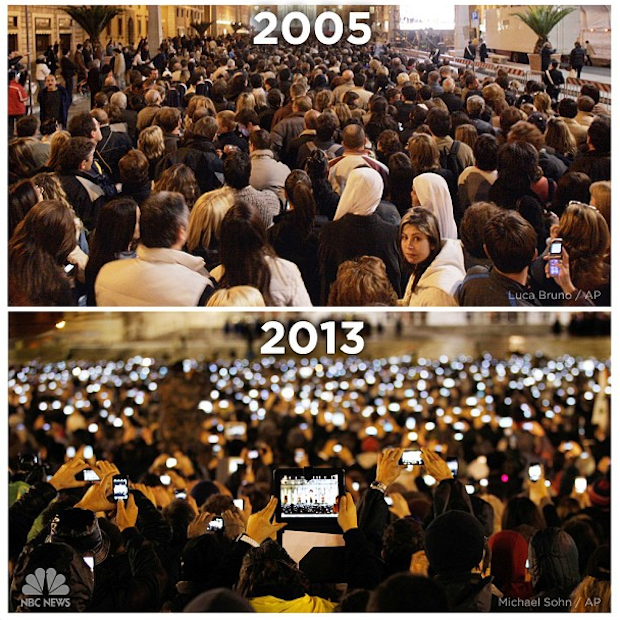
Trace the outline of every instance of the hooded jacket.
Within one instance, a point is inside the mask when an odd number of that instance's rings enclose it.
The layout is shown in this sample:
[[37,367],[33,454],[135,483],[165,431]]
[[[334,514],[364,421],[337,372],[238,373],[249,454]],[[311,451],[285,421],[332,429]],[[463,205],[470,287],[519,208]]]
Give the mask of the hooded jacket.
[[427,269],[423,273],[414,289],[415,275],[410,276],[401,306],[458,306],[454,295],[466,275],[462,248],[460,242],[454,239],[444,239],[439,253]]

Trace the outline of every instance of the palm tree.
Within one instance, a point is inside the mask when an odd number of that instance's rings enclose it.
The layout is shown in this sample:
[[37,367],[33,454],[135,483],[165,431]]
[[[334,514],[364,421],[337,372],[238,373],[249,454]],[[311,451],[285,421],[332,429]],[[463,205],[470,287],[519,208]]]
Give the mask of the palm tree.
[[575,10],[574,8],[557,6],[530,6],[527,12],[523,13],[518,12],[511,14],[517,17],[531,29],[538,37],[533,53],[536,54],[540,53],[543,44],[548,40],[548,36],[552,30],[562,19]]
[[202,22],[191,22],[190,25],[198,34],[201,39],[204,38],[206,31],[210,28],[214,21],[204,21]]
[[119,7],[95,5],[96,6],[73,6],[61,9],[66,13],[80,26],[87,32],[93,44],[99,43],[99,38],[104,29],[106,28],[113,18],[123,13],[125,10]]

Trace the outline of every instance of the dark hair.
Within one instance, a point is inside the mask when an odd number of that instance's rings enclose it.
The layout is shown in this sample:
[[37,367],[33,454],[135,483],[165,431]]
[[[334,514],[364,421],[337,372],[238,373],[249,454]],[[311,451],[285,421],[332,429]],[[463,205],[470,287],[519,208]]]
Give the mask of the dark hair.
[[426,123],[434,135],[438,137],[444,137],[449,134],[452,127],[450,113],[439,108],[433,107],[428,113],[426,119]]
[[157,111],[152,124],[159,126],[166,133],[171,133],[178,127],[181,116],[179,108],[165,107]]
[[531,224],[515,211],[503,211],[490,219],[484,227],[484,242],[489,257],[497,269],[501,272],[509,274],[517,274],[531,264],[537,247],[537,234]]
[[9,182],[14,182],[30,176],[38,167],[34,157],[34,153],[30,141],[26,138],[18,138],[13,140],[9,143],[8,156]]
[[235,121],[242,124],[247,126],[250,122],[255,126],[259,124],[259,119],[257,114],[254,110],[244,109],[238,112],[235,116]]
[[19,137],[33,137],[36,133],[39,125],[39,121],[36,116],[32,115],[28,115],[22,117],[17,120],[15,127],[16,135]]
[[588,175],[582,172],[569,172],[562,175],[558,181],[553,198],[551,210],[559,216],[562,215],[570,201],[576,201],[589,204],[590,200],[590,186],[593,182]]
[[588,130],[588,137],[591,143],[598,152],[605,153],[609,152],[611,147],[611,119],[606,115],[601,115],[594,118]]
[[584,84],[580,90],[580,95],[589,97],[593,100],[595,104],[599,103],[600,99],[600,93],[599,88],[591,84]]
[[244,556],[237,588],[238,592],[247,599],[264,596],[272,596],[286,600],[290,600],[303,597],[309,589],[309,583],[307,579],[287,553],[274,541],[268,539],[260,546],[249,550]]
[[401,571],[408,571],[411,564],[411,556],[415,553],[424,549],[424,530],[420,524],[410,517],[405,517],[391,523],[385,530],[383,535],[382,552],[382,556],[392,572]]
[[496,137],[490,134],[486,133],[479,136],[476,141],[473,148],[473,152],[477,167],[484,171],[492,171],[496,169],[498,161],[499,144]]
[[200,194],[200,190],[197,183],[194,173],[190,167],[184,164],[174,164],[165,170],[160,177],[155,183],[153,190],[155,192],[168,192],[179,193],[183,195],[186,206],[191,210]]
[[220,259],[225,272],[219,284],[226,288],[239,285],[248,285],[253,286],[259,290],[268,305],[272,305],[272,299],[270,294],[271,272],[266,257],[275,255],[268,242],[266,228],[256,208],[244,201],[237,201],[227,212],[222,222],[220,233]]
[[487,259],[484,249],[484,239],[482,233],[486,222],[490,220],[493,216],[501,212],[501,208],[494,203],[481,201],[472,204],[465,210],[460,226],[460,238],[464,247],[473,258],[480,259]]
[[251,161],[249,155],[243,152],[237,151],[229,153],[224,162],[224,179],[227,184],[234,189],[239,190],[249,186],[251,171]]
[[80,137],[90,139],[92,131],[95,131],[95,119],[90,113],[87,112],[74,115],[68,123],[67,128],[73,138]]
[[125,154],[118,162],[121,183],[125,184],[130,183],[143,184],[148,182],[149,178],[149,161],[142,151],[136,149],[132,149]]
[[279,108],[282,104],[282,92],[277,88],[273,88],[268,91],[267,97],[267,101],[269,106],[273,107],[277,107]]
[[545,520],[540,510],[532,500],[526,497],[513,497],[508,502],[502,516],[502,530],[515,530],[522,525],[527,525],[532,527],[537,530],[543,530],[546,526]]
[[575,118],[578,112],[577,102],[573,99],[569,97],[565,97],[559,101],[558,108],[558,112],[561,117],[568,118]]
[[58,127],[58,123],[56,119],[50,118],[42,122],[40,126],[40,131],[41,135],[51,135],[57,131]]
[[59,167],[61,172],[66,172],[78,169],[81,163],[88,159],[89,155],[95,151],[95,146],[89,138],[81,137],[72,137],[65,148],[59,155]]
[[535,147],[529,143],[520,141],[503,144],[499,149],[497,166],[498,172],[498,180],[506,184],[506,186],[514,189],[519,188],[525,192],[532,182],[535,181],[538,175],[538,164],[539,158],[538,153]]
[[249,140],[251,145],[256,149],[259,150],[271,149],[271,137],[269,132],[264,129],[259,129],[251,132]]
[[90,254],[85,272],[85,276],[88,292],[94,300],[94,288],[96,279],[102,267],[109,262],[118,259],[120,253],[128,251],[134,235],[137,219],[137,212],[138,206],[134,200],[129,198],[119,198],[106,203],[101,209],[97,222],[97,226],[91,238],[89,245]]
[[317,119],[316,136],[319,141],[328,141],[332,139],[338,126],[337,120],[334,114],[330,112],[324,112],[319,115]]
[[366,77],[363,72],[359,72],[354,75],[353,81],[355,86],[358,87],[362,87],[365,85],[366,81]]
[[8,200],[8,216],[9,238],[12,236],[18,223],[23,220],[26,215],[38,201],[38,197],[35,188],[35,184],[29,179],[23,179],[9,187]]
[[449,611],[447,595],[443,588],[436,582],[426,577],[418,576],[406,572],[393,575],[383,582],[372,592],[365,612],[402,612],[406,613],[415,612],[445,612]]
[[292,213],[292,217],[295,224],[302,232],[304,240],[310,235],[317,212],[312,186],[312,181],[306,172],[296,169],[291,172],[288,176],[285,183],[285,191],[288,198],[294,207]]
[[143,204],[141,208],[140,231],[140,238],[143,245],[150,248],[169,248],[177,242],[179,228],[183,226],[187,227],[189,211],[182,194],[168,191],[160,191],[151,195]]
[[76,247],[75,226],[72,213],[60,201],[46,200],[34,205],[24,218],[17,226],[9,242],[8,255],[9,289],[9,305],[48,305],[52,306],[65,305],[73,305],[70,282],[63,269],[69,253]]

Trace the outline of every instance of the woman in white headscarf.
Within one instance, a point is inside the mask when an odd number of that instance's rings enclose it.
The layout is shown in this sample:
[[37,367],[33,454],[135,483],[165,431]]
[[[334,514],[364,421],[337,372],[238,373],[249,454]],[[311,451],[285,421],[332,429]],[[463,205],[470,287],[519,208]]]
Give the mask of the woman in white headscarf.
[[319,260],[321,272],[321,290],[322,304],[326,303],[332,283],[335,281],[338,267],[342,262],[364,256],[376,256],[385,263],[388,276],[397,294],[401,295],[401,273],[398,246],[398,226],[385,221],[376,211],[382,197],[384,187],[381,175],[370,167],[362,167],[353,170],[349,175],[338,205],[334,220],[324,225],[320,233],[319,248]]
[[421,174],[414,178],[412,190],[412,206],[421,206],[431,211],[435,216],[438,222],[440,235],[442,239],[457,239],[458,235],[456,223],[454,217],[453,205],[448,186],[444,178],[437,174],[431,172]]

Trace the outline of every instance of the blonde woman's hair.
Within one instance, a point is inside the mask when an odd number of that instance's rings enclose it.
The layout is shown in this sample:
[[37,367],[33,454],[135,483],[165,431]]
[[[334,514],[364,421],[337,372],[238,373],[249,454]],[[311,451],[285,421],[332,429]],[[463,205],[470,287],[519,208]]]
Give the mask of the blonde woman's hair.
[[257,288],[246,285],[240,285],[227,288],[222,288],[215,291],[207,301],[206,307],[266,307],[264,299],[261,293]]
[[227,186],[204,194],[197,199],[190,214],[186,243],[189,251],[191,252],[198,248],[208,249],[214,241],[219,242],[221,225],[225,215],[234,203],[234,191]]
[[534,108],[538,111],[548,116],[553,116],[554,114],[553,110],[551,106],[551,97],[547,93],[543,92],[539,92],[534,95],[533,102]]
[[569,256],[570,269],[572,280],[578,288],[587,291],[607,283],[606,266],[605,260],[610,249],[610,233],[606,220],[596,207],[580,203],[569,203],[559,222],[557,236],[563,239],[563,243]]
[[590,187],[591,196],[590,203],[598,209],[605,219],[609,227],[611,227],[611,181],[599,181],[594,183]]
[[468,145],[473,150],[475,144],[478,137],[477,128],[473,125],[468,123],[460,125],[456,128],[455,135],[455,140],[462,142]]
[[[598,580],[591,576],[586,576],[574,590],[571,597],[573,603],[570,611],[576,613],[589,612],[610,613],[611,609],[611,586],[609,581]],[[592,602],[596,600],[601,600],[597,605]]]
[[144,153],[148,160],[152,160],[162,156],[165,151],[164,138],[162,129],[158,126],[149,126],[140,132],[137,143],[138,149]]
[[250,110],[254,111],[256,108],[256,101],[254,95],[251,93],[242,93],[237,97],[236,108],[236,114],[243,110]]
[[53,134],[50,141],[50,153],[46,166],[54,170],[59,169],[60,157],[61,153],[65,150],[71,139],[71,134],[67,131],[58,131]]
[[565,155],[575,155],[577,151],[577,146],[575,138],[569,129],[565,121],[559,118],[553,117],[548,119],[547,127],[544,136],[546,145],[553,148],[559,153]]

